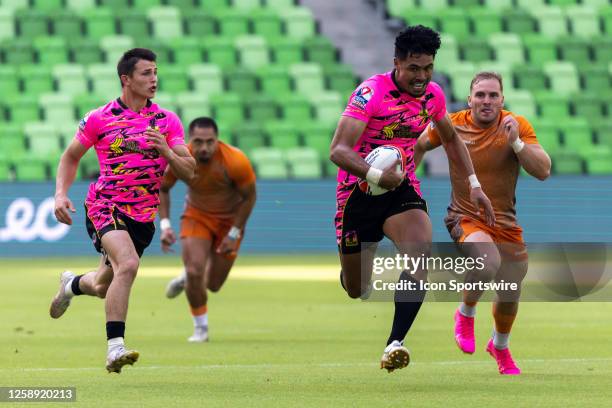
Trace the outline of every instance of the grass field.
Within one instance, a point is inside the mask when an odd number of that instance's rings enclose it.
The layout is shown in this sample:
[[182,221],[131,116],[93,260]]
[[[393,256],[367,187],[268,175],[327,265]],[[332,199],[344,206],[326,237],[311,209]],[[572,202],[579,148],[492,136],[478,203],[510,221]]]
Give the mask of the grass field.
[[76,298],[65,316],[56,322],[48,317],[48,302],[55,292],[60,271],[68,267],[81,274],[97,261],[93,259],[0,260],[2,279],[0,287],[0,386],[76,386],[78,402],[69,406],[157,407],[220,406],[461,406],[530,407],[584,406],[595,407],[612,406],[612,303],[524,303],[511,340],[512,351],[524,373],[518,377],[498,376],[494,361],[483,351],[492,323],[489,304],[481,304],[476,324],[477,352],[472,357],[459,353],[452,338],[453,303],[426,303],[406,342],[412,353],[412,364],[406,369],[389,374],[378,369],[379,359],[387,336],[393,308],[391,303],[372,303],[350,300],[336,282],[338,270],[335,257],[242,257],[221,292],[210,297],[211,343],[194,345],[185,341],[193,329],[185,297],[167,301],[163,293],[168,278],[180,271],[177,257],[146,258],[132,293],[126,336],[127,345],[141,351],[141,360],[133,367],[126,367],[120,375],[106,373],[104,366],[106,348],[102,300],[84,297]]

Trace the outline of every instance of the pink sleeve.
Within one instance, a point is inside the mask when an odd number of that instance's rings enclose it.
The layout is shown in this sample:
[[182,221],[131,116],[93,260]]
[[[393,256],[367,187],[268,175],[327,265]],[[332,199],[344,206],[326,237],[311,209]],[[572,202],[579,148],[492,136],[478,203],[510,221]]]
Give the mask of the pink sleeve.
[[362,83],[352,94],[342,115],[352,117],[367,123],[371,117],[375,115],[379,106],[383,93],[378,86],[376,81],[369,79]]
[[446,102],[444,93],[441,87],[437,83],[432,83],[433,87],[432,88],[432,92],[434,95],[434,111],[432,115],[433,120],[437,122],[441,120],[445,117],[447,113],[446,106]]
[[177,115],[172,112],[167,111],[168,119],[166,130],[166,140],[170,148],[179,145],[185,145],[184,136],[184,130],[181,122]]
[[75,135],[75,137],[84,147],[89,148],[94,145],[97,141],[98,137],[97,132],[98,128],[97,117],[97,110],[92,110],[84,116],[82,120],[79,123],[78,129]]

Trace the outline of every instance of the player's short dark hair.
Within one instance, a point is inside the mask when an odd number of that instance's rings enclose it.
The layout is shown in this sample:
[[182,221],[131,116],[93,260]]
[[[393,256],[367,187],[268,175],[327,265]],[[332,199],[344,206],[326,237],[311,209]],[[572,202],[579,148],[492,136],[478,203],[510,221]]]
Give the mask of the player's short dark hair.
[[153,62],[156,62],[156,54],[152,51],[148,49],[142,48],[135,48],[127,51],[123,54],[119,61],[117,66],[117,70],[119,78],[123,75],[131,75],[134,71],[136,63],[140,60],[145,60]]
[[209,117],[199,117],[191,121],[189,125],[188,131],[190,137],[195,127],[202,128],[212,128],[217,136],[218,134],[218,127],[215,120]]
[[498,81],[500,85],[500,89],[503,93],[503,82],[502,77],[499,73],[491,71],[481,71],[476,74],[473,78],[470,84],[470,93],[471,93],[474,85],[478,82],[482,80],[490,79],[494,79]]
[[415,54],[423,54],[435,56],[441,44],[440,36],[439,33],[428,27],[421,25],[414,26],[410,26],[398,34],[395,40],[395,57],[401,60],[405,59],[407,56]]

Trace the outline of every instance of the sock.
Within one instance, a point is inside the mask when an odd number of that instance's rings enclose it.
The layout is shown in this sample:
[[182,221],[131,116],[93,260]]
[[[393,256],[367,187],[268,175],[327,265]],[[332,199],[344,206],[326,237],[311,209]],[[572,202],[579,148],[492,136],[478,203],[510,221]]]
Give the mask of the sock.
[[121,321],[107,321],[106,324],[107,339],[124,338],[125,332],[125,322]]
[[80,290],[79,284],[80,280],[83,275],[77,275],[66,284],[65,288],[65,292],[67,296],[71,297],[81,295],[84,293]]
[[207,305],[204,305],[199,307],[193,308],[191,308],[191,313],[193,318],[194,326],[197,327],[206,327],[208,326],[208,322]]
[[395,295],[395,312],[390,337],[388,338],[387,345],[396,340],[402,342],[414,321],[420,309],[426,294],[425,290],[420,289],[418,281],[405,271],[400,274],[400,281],[412,281],[416,286],[416,290],[396,290]]
[[115,349],[124,347],[124,338],[122,337],[114,337],[116,338],[111,338],[107,340],[108,346],[108,351],[110,352]]
[[459,310],[460,314],[461,314],[466,317],[475,317],[476,311],[476,306],[474,305],[469,305],[464,302],[463,301],[460,305]]
[[510,333],[501,333],[497,332],[494,328],[492,336],[493,342],[494,347],[499,350],[508,349]]

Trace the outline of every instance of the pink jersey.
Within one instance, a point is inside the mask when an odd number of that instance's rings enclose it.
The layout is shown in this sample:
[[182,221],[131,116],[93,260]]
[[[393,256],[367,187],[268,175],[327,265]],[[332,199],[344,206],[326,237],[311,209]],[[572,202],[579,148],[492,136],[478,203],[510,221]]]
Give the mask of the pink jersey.
[[[414,146],[422,132],[432,120],[439,121],[446,115],[446,106],[444,93],[439,85],[433,82],[429,83],[423,96],[419,98],[415,98],[404,92],[400,91],[394,80],[394,71],[372,76],[361,84],[352,94],[343,115],[357,119],[367,123],[366,128],[353,149],[363,157],[380,145],[394,145],[402,148],[406,155],[406,175],[416,192],[420,194],[420,184],[416,176],[413,158]],[[340,169],[338,175],[339,188],[355,183],[358,179],[344,170]]]
[[94,146],[100,163],[100,176],[96,183],[91,183],[85,203],[88,209],[88,215],[98,231],[113,219],[109,216],[114,207],[137,222],[151,222],[155,219],[159,202],[159,190],[163,174],[168,161],[150,146],[144,133],[148,126],[156,126],[165,137],[170,148],[184,144],[184,132],[180,120],[175,113],[162,109],[151,101],[138,113],[131,111],[121,100],[117,99],[88,113],[81,121],[75,138],[87,148]]

